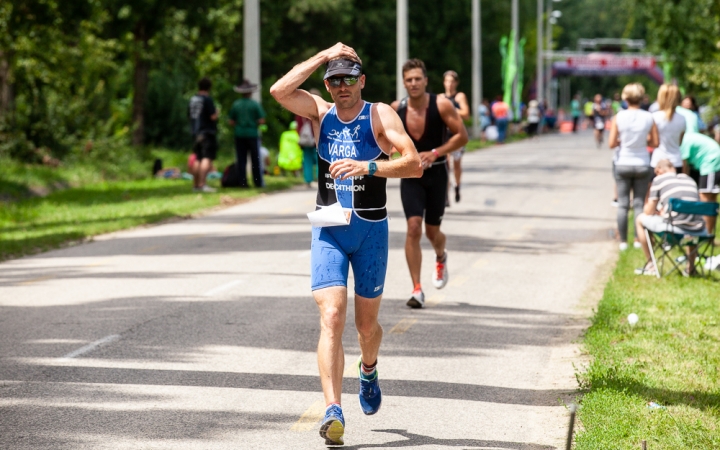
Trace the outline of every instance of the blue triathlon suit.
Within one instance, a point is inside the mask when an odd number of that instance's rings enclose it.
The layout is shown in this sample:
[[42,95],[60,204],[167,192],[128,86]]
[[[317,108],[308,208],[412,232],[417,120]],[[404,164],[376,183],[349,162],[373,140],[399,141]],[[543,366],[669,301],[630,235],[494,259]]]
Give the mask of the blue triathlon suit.
[[347,286],[348,272],[351,264],[355,280],[355,294],[368,298],[374,298],[383,294],[388,258],[388,231],[386,201],[386,178],[358,176],[343,180],[332,179],[329,169],[332,162],[346,158],[362,161],[389,160],[389,156],[381,150],[374,136],[371,115],[372,104],[364,101],[364,108],[351,122],[340,121],[334,104],[321,120],[318,147],[318,162],[319,176],[317,200],[317,208],[328,206],[337,202],[347,211],[352,211],[349,226],[313,227],[311,250],[311,278],[312,290],[335,286]]

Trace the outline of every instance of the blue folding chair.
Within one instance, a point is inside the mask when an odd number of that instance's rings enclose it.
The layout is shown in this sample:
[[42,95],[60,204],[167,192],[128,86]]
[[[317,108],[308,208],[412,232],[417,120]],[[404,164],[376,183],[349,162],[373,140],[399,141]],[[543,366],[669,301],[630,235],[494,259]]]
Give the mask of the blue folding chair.
[[[714,255],[715,248],[714,244],[715,238],[714,229],[710,232],[704,229],[696,232],[692,231],[674,232],[679,230],[673,223],[673,213],[682,214],[691,214],[703,216],[718,216],[718,203],[712,202],[687,201],[675,198],[670,198],[668,206],[668,217],[667,230],[662,232],[650,232],[646,229],[644,230],[648,243],[652,242],[651,253],[652,259],[656,269],[657,277],[666,276],[676,271],[686,276],[690,275],[680,267],[688,259],[695,258],[695,270],[700,276],[709,277],[712,273],[713,267],[706,267],[707,260]],[[684,257],[673,257],[672,253],[674,249],[679,250]],[[651,241],[651,233],[658,238]],[[666,262],[670,267],[665,271]]]

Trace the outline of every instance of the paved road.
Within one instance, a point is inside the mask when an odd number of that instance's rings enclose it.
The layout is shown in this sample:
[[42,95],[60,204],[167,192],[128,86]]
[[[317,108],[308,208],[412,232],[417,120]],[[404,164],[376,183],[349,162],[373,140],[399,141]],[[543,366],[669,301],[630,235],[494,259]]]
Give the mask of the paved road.
[[[298,189],[216,212],[201,218],[104,236],[95,242],[0,264],[0,449],[323,449],[317,430],[323,407],[314,353],[319,329],[317,310],[309,291],[309,226],[304,214],[314,208],[314,192]],[[411,288],[403,253],[405,225],[399,200],[399,183],[390,181],[390,266],[380,320],[386,331],[379,362],[385,404],[377,416],[363,417],[356,402],[357,382],[349,368],[345,378],[346,448],[445,448],[562,449],[567,417],[563,403],[574,399],[574,368],[580,357],[573,340],[585,325],[587,289],[598,282],[597,270],[613,258],[610,154],[593,148],[590,134],[575,136],[552,136],[466,155],[462,202],[448,209],[443,227],[448,236],[450,284],[438,292],[430,284],[432,251],[426,244],[423,272],[430,308],[415,312],[404,307]],[[344,337],[348,366],[359,356],[351,308]]]

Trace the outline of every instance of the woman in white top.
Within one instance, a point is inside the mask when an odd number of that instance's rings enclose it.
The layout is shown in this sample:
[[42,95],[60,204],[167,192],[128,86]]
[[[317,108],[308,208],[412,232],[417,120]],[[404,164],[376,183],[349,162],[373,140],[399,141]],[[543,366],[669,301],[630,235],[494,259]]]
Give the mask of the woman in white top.
[[650,155],[646,147],[658,147],[658,131],[653,119],[652,114],[639,108],[645,93],[643,86],[638,83],[632,83],[625,86],[622,92],[622,99],[626,101],[629,107],[625,110],[619,111],[612,121],[609,138],[610,147],[615,149],[614,161],[615,165],[615,176],[618,192],[618,204],[617,221],[620,240],[620,249],[624,251],[627,247],[628,214],[631,190],[633,197],[633,206],[636,218],[642,213],[645,198],[653,172],[650,163]]
[[652,153],[651,166],[655,168],[659,160],[668,159],[676,169],[677,173],[682,173],[683,166],[683,162],[680,151],[680,146],[686,127],[686,120],[681,114],[677,114],[675,110],[680,101],[680,93],[677,85],[663,84],[659,89],[657,99],[659,110],[651,114],[658,129],[659,139],[659,147]]
[[530,137],[536,137],[538,133],[538,128],[540,120],[540,113],[539,104],[537,100],[531,100],[528,107],[527,112],[527,122],[528,120],[527,132]]

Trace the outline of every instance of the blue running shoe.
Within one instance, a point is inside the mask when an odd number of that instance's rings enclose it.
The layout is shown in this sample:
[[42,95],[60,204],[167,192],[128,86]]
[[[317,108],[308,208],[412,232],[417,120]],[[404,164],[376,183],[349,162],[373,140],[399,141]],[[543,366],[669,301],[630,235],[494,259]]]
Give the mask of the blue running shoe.
[[372,376],[369,378],[363,373],[361,368],[362,360],[360,360],[358,364],[358,368],[360,384],[359,398],[361,409],[365,415],[372,415],[378,412],[381,405],[382,397],[381,391],[378,380],[378,373],[377,368]]
[[325,446],[341,446],[345,444],[343,439],[345,422],[341,407],[336,404],[332,404],[327,409],[319,432],[321,437],[325,438]]

